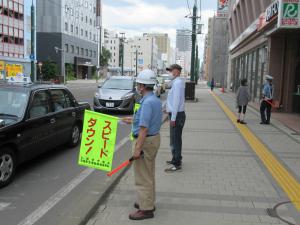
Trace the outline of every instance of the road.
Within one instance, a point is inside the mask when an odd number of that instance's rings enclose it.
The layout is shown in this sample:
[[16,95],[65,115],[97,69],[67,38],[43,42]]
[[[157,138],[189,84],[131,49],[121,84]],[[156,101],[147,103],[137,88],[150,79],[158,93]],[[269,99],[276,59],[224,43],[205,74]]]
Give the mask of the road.
[[[79,147],[70,149],[64,146],[61,146],[19,167],[17,172],[15,181],[7,187],[0,190],[0,225],[26,225],[39,224],[47,225],[60,224],[65,217],[73,218],[76,220],[81,207],[89,207],[89,201],[94,198],[99,197],[99,193],[104,187],[107,180],[105,173],[78,166],[77,161],[78,159]],[[120,124],[117,138],[118,148],[114,160],[114,164],[116,165],[128,158],[130,154],[130,141],[127,139],[130,132],[130,126]],[[78,85],[72,85],[68,87],[79,101],[88,101],[92,106],[92,99],[97,88],[96,84],[85,84],[84,86]],[[125,116],[123,114],[114,116]]]

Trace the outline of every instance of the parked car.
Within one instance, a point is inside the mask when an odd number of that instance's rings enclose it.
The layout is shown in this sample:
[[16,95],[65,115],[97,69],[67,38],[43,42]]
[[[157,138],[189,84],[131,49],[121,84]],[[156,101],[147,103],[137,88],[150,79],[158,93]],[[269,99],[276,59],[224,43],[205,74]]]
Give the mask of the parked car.
[[66,87],[59,85],[16,84],[0,83],[0,177],[0,187],[6,186],[13,180],[17,166],[21,163],[31,159],[49,150],[66,143],[73,147],[78,145],[80,141],[80,134],[82,130],[84,110],[90,109],[89,104],[77,102],[72,94]]
[[170,89],[171,87],[172,78],[171,75],[167,74],[162,74],[164,75],[159,76],[163,78],[165,85],[166,89]]
[[98,112],[109,111],[121,111],[126,112],[133,113],[135,103],[139,100],[140,96],[138,94],[136,90],[136,85],[135,81],[133,77],[121,76],[113,76],[108,79],[101,85],[98,88],[100,89],[95,93],[94,100],[94,110]]

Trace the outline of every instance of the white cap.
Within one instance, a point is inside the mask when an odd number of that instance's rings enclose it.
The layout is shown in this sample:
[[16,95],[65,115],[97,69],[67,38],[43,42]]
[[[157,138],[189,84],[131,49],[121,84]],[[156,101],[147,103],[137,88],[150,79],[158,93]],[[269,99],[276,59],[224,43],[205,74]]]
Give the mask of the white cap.
[[155,74],[152,70],[146,69],[139,73],[139,75],[137,77],[136,82],[141,84],[150,85],[155,85],[157,83],[157,79]]
[[273,80],[274,78],[270,75],[266,75],[265,78],[267,80]]

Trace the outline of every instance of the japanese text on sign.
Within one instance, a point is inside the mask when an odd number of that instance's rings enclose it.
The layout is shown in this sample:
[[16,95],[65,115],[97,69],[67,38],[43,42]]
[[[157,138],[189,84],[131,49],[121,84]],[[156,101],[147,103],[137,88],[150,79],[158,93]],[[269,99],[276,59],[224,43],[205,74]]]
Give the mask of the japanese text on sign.
[[82,135],[82,139],[79,158],[79,165],[85,166],[101,170],[107,171],[111,171],[114,152],[115,148],[116,138],[118,123],[118,118],[109,116],[102,114],[90,111],[85,111],[84,123]]

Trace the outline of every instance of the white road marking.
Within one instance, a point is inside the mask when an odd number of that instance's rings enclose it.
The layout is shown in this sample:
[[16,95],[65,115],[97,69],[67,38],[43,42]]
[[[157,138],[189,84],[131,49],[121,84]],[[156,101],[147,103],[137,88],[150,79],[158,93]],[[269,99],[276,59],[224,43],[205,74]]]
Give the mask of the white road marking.
[[[90,175],[96,170],[94,169],[88,168],[83,171],[66,185],[63,187],[42,204],[34,211],[19,223],[17,224],[20,225],[32,225],[34,224],[40,219],[50,210],[65,197],[75,188],[81,183]],[[129,140],[129,139],[130,138],[126,137],[123,139],[117,144],[115,152],[119,151]],[[0,206],[0,212],[1,210],[1,204]]]
[[11,203],[1,202],[0,203],[0,211],[4,211]]

